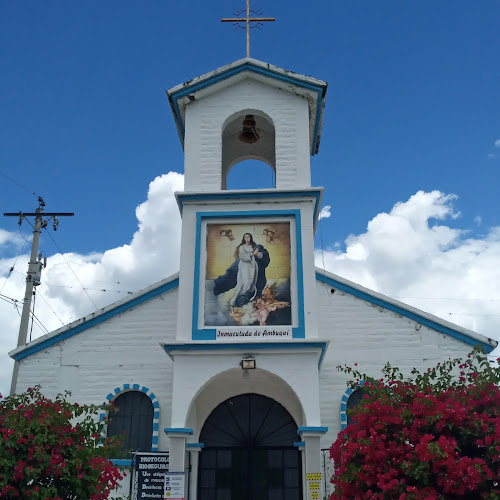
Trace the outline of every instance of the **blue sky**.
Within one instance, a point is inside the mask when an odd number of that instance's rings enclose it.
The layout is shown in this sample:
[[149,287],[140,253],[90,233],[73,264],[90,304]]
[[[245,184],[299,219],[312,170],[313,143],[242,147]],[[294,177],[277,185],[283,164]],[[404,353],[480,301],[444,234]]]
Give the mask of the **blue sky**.
[[[251,57],[329,82],[320,152],[312,161],[313,185],[325,186],[324,204],[331,206],[331,217],[322,220],[321,235],[330,270],[361,281],[370,273],[364,284],[401,298],[417,291],[407,283],[400,287],[373,274],[382,264],[378,262],[354,272],[349,259],[360,263],[360,255],[353,250],[374,241],[367,224],[383,212],[394,217],[393,208],[398,202],[416,211],[423,199],[422,224],[445,226],[454,237],[434,242],[435,264],[422,270],[419,286],[433,273],[440,258],[454,259],[466,240],[470,243],[462,269],[466,273],[474,252],[492,251],[467,289],[481,299],[450,320],[489,318],[489,326],[465,321],[464,326],[498,332],[500,317],[485,305],[499,307],[500,289],[493,278],[500,221],[498,194],[500,183],[500,3],[496,0],[373,1],[369,0],[308,1],[253,0],[253,6],[278,20],[252,32]],[[162,174],[183,171],[183,153],[164,90],[245,56],[245,33],[219,21],[245,4],[227,0],[176,2],[161,0],[99,0],[73,1],[3,0],[0,4],[0,212],[33,211],[37,205],[33,191],[45,198],[47,211],[75,211],[75,217],[62,220],[54,239],[42,235],[41,249],[50,256],[61,250],[92,262],[91,252],[101,253],[130,244],[138,228],[135,208],[147,199],[149,183]],[[11,265],[21,249],[16,219],[1,218],[0,227],[0,289]],[[465,296],[451,297],[457,287],[453,283],[436,298],[453,298],[457,301],[436,308],[435,303],[417,302],[417,306],[435,313],[463,310]],[[91,310],[74,308],[65,316],[66,298],[47,291],[48,300],[65,321]],[[159,268],[130,283],[136,289],[175,270]],[[87,288],[111,287],[125,278],[96,275]],[[3,293],[14,297],[23,281],[19,273],[7,282],[18,280],[18,288],[4,287]],[[104,294],[95,301],[100,306],[121,297]],[[60,277],[59,286],[74,286],[69,275]],[[440,192],[441,196],[413,197],[418,192]],[[21,257],[15,272],[25,273]],[[397,246],[402,234],[387,244]],[[24,236],[30,235],[27,225],[22,226]],[[425,252],[415,260],[425,262]],[[319,233],[315,245],[322,246]]]

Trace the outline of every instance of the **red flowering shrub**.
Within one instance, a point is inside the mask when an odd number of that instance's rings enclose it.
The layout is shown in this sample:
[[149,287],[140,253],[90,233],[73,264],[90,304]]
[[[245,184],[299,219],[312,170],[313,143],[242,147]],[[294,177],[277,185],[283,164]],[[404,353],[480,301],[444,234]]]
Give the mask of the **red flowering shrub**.
[[491,367],[482,349],[476,347],[466,360],[450,360],[422,374],[414,369],[411,378],[405,378],[397,368],[386,365],[382,379],[376,380],[348,367],[338,367],[342,371],[352,374],[358,380],[364,380],[365,397],[352,413],[352,422],[339,435],[330,452],[335,467],[332,482],[336,487],[331,499],[397,499],[401,500],[424,499],[500,499],[500,391],[498,385],[500,381],[500,359]]
[[59,500],[100,500],[107,499],[111,490],[115,489],[122,477],[118,469],[109,462],[106,457],[111,455],[120,443],[115,440],[105,440],[101,444],[100,425],[96,418],[99,407],[92,405],[80,406],[65,400],[64,396],[59,395],[53,401],[46,398],[41,394],[38,386],[22,394],[10,396],[0,403],[0,498]]

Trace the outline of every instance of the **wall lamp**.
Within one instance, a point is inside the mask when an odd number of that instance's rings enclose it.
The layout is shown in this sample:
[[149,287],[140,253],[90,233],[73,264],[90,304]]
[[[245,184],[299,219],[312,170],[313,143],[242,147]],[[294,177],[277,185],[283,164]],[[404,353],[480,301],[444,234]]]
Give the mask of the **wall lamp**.
[[241,360],[241,366],[242,370],[251,370],[256,369],[256,362],[254,358],[247,358]]

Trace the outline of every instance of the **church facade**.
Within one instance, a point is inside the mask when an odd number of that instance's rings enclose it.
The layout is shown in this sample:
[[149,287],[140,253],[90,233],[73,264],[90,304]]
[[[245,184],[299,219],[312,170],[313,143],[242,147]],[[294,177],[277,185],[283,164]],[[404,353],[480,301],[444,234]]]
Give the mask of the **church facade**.
[[[319,269],[314,266],[314,236],[324,189],[311,186],[310,156],[318,153],[327,83],[246,58],[175,87],[167,92],[185,154],[185,191],[176,194],[182,218],[181,257],[179,273],[9,353],[19,364],[16,393],[38,383],[49,398],[67,389],[78,403],[115,402],[121,411],[106,431],[111,434],[125,430],[132,450],[169,453],[170,472],[186,473],[186,497],[195,500],[260,498],[286,500],[323,498],[328,487],[320,450],[327,449],[347,422],[346,406],[351,395],[346,376],[335,369],[338,364],[356,364],[363,371],[376,376],[387,361],[407,371],[414,367],[423,369],[449,357],[465,356],[478,343],[490,353],[496,342]],[[227,190],[227,176],[234,165],[250,158],[267,163],[275,174],[275,189]],[[124,480],[123,493],[131,486]]]

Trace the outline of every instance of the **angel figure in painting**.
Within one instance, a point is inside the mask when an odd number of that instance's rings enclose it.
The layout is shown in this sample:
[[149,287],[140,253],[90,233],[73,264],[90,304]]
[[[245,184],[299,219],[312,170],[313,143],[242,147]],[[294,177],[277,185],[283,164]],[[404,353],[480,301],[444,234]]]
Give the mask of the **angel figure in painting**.
[[250,302],[261,295],[263,290],[266,285],[266,279],[265,270],[270,261],[269,255],[263,246],[255,243],[252,234],[245,233],[235,252],[235,261],[226,271],[224,275],[220,276],[215,280],[214,287],[214,294],[218,295],[231,289],[235,288],[235,293],[230,302],[231,307],[239,308]]

